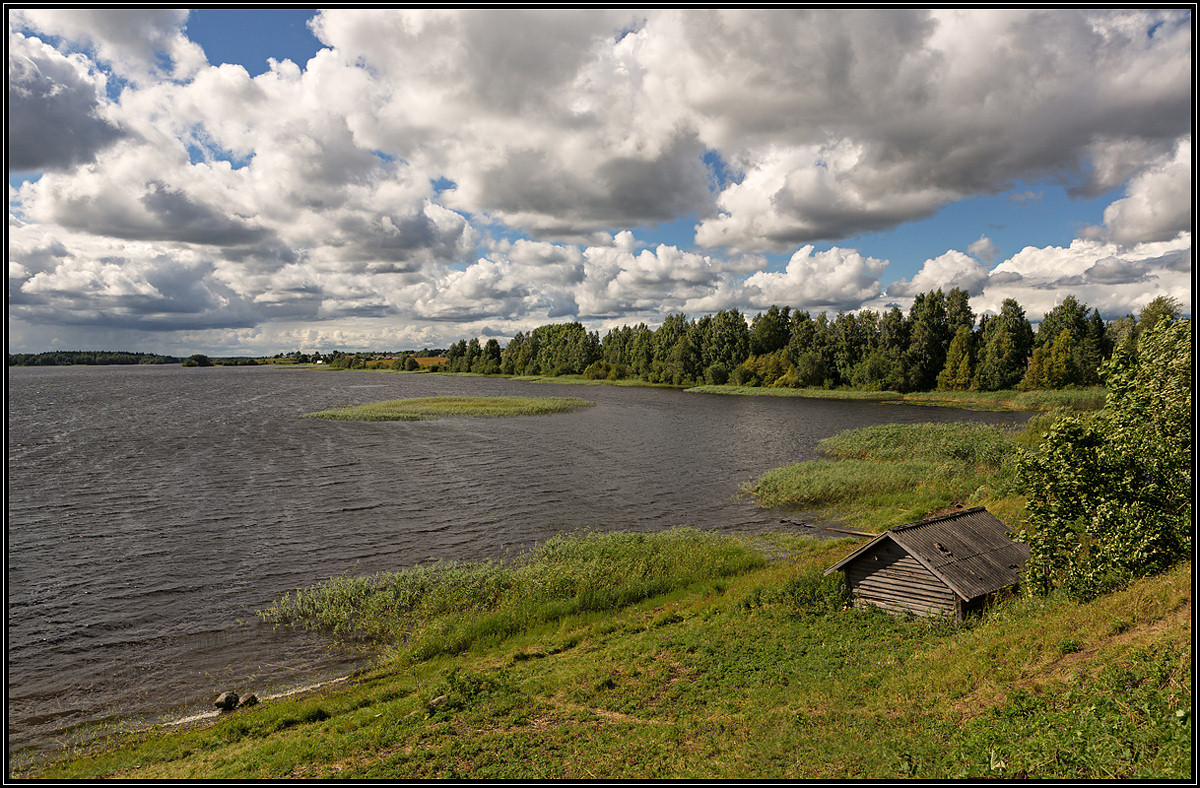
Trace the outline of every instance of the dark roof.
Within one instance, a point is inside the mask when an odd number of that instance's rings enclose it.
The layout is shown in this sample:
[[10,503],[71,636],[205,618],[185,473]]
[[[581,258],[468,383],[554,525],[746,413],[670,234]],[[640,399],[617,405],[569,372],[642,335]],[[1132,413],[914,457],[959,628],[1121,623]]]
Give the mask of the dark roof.
[[972,509],[898,526],[881,534],[827,570],[826,574],[839,569],[878,546],[884,540],[891,540],[908,553],[965,601],[1017,584],[1029,555],[1028,545],[1012,541],[1008,527],[981,506]]

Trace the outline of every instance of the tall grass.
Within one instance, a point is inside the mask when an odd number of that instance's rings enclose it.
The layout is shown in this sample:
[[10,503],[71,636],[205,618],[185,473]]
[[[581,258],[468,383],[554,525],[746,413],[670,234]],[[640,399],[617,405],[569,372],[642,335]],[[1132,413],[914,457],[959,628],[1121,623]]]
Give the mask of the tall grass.
[[809,461],[773,469],[755,481],[743,486],[743,491],[756,497],[761,506],[821,509],[852,522],[882,526],[918,519],[928,512],[951,503],[976,504],[988,497],[1011,495],[1014,491],[1013,477],[1020,433],[1010,433],[991,426],[968,423],[887,424],[846,431],[823,441],[817,449],[833,458]]
[[1050,410],[1063,408],[1073,410],[1095,410],[1103,407],[1107,390],[1103,386],[1069,389],[1019,392],[1014,390],[983,391],[935,391],[902,393],[890,391],[875,391],[851,389],[760,387],[725,385],[704,385],[688,388],[688,392],[753,396],[802,397],[809,398],[866,400],[919,405],[957,407],[976,410]]
[[1107,390],[1103,385],[1085,388],[1052,390],[1038,390],[1021,392],[1015,396],[1016,403],[1023,408],[1043,410],[1065,409],[1072,410],[1099,410],[1105,406]]
[[843,388],[839,389],[828,389],[817,387],[797,388],[762,386],[741,386],[730,384],[721,385],[702,385],[690,387],[685,390],[694,393],[723,394],[750,396],[764,396],[863,400],[886,401],[899,401],[904,399],[905,395],[897,392],[887,391],[873,391]]
[[338,577],[318,586],[284,595],[259,616],[265,621],[327,631],[339,638],[392,646],[413,659],[463,652],[478,643],[494,643],[533,627],[577,614],[615,610],[657,595],[753,569],[765,563],[763,556],[733,538],[681,528],[650,534],[618,532],[554,537],[509,563],[491,561],[469,564],[445,563],[364,577]]
[[499,417],[562,413],[593,406],[593,402],[576,398],[550,397],[448,397],[439,397],[399,399],[331,409],[305,414],[303,418],[319,418],[337,420],[383,421],[411,421],[450,416]]

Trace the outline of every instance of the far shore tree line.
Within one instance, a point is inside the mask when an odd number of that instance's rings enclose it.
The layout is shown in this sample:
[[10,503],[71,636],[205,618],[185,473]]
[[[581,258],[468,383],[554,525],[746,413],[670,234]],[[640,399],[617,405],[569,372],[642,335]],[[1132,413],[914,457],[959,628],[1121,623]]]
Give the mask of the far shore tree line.
[[[438,371],[513,376],[581,376],[594,380],[634,379],[678,386],[724,385],[802,388],[849,388],[873,391],[978,391],[1054,389],[1100,385],[1100,366],[1121,346],[1134,348],[1141,333],[1162,320],[1175,320],[1182,312],[1178,300],[1162,295],[1150,301],[1139,313],[1108,322],[1071,294],[1046,314],[1036,330],[1016,299],[1004,299],[999,314],[975,316],[965,290],[955,288],[946,293],[939,289],[917,295],[910,308],[812,315],[808,312],[775,305],[749,319],[735,308],[692,319],[680,313],[670,314],[656,330],[643,323],[611,329],[602,337],[579,322],[548,324],[515,335],[503,348],[496,338],[460,340],[448,348],[394,353],[292,352],[262,360],[270,363],[321,364],[336,369],[386,368],[401,371]],[[55,351],[37,354],[8,354],[8,365],[119,364],[182,363],[178,358],[153,354],[99,351]],[[184,366],[249,365],[260,363],[252,358],[213,358],[197,353],[182,361]]]
[[179,364],[181,359],[171,356],[137,352],[115,351],[70,351],[58,350],[39,353],[19,353],[7,355],[7,366],[53,366],[76,365],[116,365]]
[[965,290],[955,288],[946,293],[939,289],[918,295],[907,313],[895,307],[883,312],[840,313],[834,317],[774,306],[748,320],[737,308],[690,320],[683,314],[670,314],[656,330],[642,324],[611,329],[603,338],[578,322],[545,325],[515,335],[503,349],[497,340],[460,340],[445,351],[444,371],[517,376],[581,375],[589,379],[636,379],[674,385],[722,385],[910,391],[978,391],[1051,389],[1100,385],[1100,365],[1119,347],[1135,348],[1139,335],[1160,321],[1178,319],[1182,309],[1175,299],[1160,295],[1138,313],[1109,322],[1072,295],[1046,314],[1036,331],[1016,299],[1004,299],[999,314],[975,317]]

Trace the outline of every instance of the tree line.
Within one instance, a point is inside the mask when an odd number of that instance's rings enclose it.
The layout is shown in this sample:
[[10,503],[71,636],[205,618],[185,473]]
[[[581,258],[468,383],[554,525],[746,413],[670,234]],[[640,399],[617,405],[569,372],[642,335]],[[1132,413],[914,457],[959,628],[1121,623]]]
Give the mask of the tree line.
[[694,319],[675,313],[653,331],[643,323],[609,330],[603,338],[578,322],[545,325],[515,335],[503,349],[497,340],[462,339],[446,350],[445,371],[522,376],[580,375],[592,379],[642,379],[650,383],[839,388],[898,391],[955,390],[1049,389],[1100,384],[1100,366],[1120,345],[1134,347],[1141,332],[1163,319],[1180,316],[1180,303],[1162,295],[1145,306],[1137,317],[1131,314],[1110,323],[1072,295],[1045,315],[1036,331],[1016,299],[1005,299],[998,314],[975,317],[965,290],[955,288],[946,293],[939,289],[917,295],[909,310],[842,312],[833,317],[774,305],[749,320],[736,308]]
[[7,355],[8,366],[50,366],[73,365],[121,365],[144,364],[179,364],[181,359],[170,356],[137,352],[113,351],[49,351],[35,354],[20,353]]

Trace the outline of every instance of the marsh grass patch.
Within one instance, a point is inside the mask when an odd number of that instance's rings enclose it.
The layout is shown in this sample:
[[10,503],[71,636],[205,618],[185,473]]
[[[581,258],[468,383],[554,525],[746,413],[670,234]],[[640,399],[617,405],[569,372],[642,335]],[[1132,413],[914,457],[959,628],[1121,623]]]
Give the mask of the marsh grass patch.
[[593,402],[577,398],[555,397],[486,397],[444,396],[436,397],[399,399],[335,408],[304,414],[302,418],[317,418],[335,420],[376,421],[413,421],[456,416],[479,417],[507,417],[541,415],[569,412],[595,406]]

